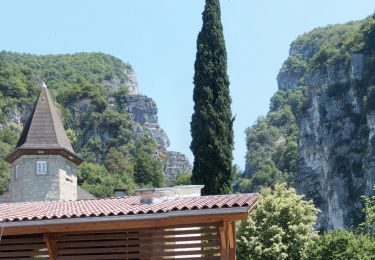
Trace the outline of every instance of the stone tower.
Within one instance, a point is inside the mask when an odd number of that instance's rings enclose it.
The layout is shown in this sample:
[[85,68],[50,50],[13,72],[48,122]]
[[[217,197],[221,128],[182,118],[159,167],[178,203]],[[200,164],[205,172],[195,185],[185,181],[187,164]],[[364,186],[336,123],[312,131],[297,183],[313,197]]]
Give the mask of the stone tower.
[[29,118],[25,126],[15,149],[5,160],[11,164],[12,168],[11,180],[9,184],[10,202],[66,200],[77,200],[77,177],[76,172],[77,166],[83,161],[80,157],[76,155],[64,129],[63,125],[55,107],[52,99],[45,84],[42,85],[40,93]]

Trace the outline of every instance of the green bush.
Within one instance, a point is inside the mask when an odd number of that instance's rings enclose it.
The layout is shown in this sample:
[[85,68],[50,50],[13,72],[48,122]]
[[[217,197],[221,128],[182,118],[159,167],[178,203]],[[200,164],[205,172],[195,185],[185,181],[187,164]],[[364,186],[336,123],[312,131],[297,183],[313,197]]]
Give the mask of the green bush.
[[375,239],[367,235],[363,235],[355,234],[351,232],[344,230],[335,230],[337,231],[330,232],[319,237],[316,242],[311,244],[309,251],[309,259],[324,260],[370,260],[375,258]]
[[243,192],[259,191],[263,187],[273,187],[276,183],[285,182],[290,185],[294,185],[294,177],[297,165],[297,156],[299,129],[299,123],[308,105],[306,87],[299,87],[294,90],[282,91],[277,91],[271,99],[270,111],[266,117],[260,117],[254,125],[246,130],[246,142],[247,146],[246,167],[244,174],[240,175],[236,191]]
[[174,186],[183,185],[191,185],[191,174],[189,173],[179,173],[173,181],[172,185]]
[[[365,221],[363,224],[363,225],[367,231],[373,235],[375,234],[375,195],[371,195],[373,196],[363,196],[363,197],[365,204],[364,210],[365,216]],[[375,187],[374,185],[374,189],[375,191]]]
[[317,210],[311,201],[305,201],[303,196],[297,195],[295,190],[291,188],[287,188],[285,184],[277,184],[274,190],[267,188],[263,189],[256,210],[249,215],[248,219],[244,221],[239,225],[237,237],[237,255],[239,259],[270,260],[277,260],[286,259],[295,260],[308,259],[308,248],[310,242],[315,239],[316,235],[313,227],[316,221]]

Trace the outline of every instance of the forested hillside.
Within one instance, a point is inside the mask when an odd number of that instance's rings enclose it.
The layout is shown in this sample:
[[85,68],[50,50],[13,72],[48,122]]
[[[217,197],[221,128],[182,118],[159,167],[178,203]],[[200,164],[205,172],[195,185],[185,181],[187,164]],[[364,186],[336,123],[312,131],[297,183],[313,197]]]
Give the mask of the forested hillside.
[[374,77],[375,61],[375,20],[372,16],[360,21],[318,28],[297,38],[291,45],[288,59],[284,63],[278,75],[278,90],[271,99],[269,113],[264,117],[260,117],[255,124],[247,129],[247,144],[246,169],[239,180],[238,191],[254,191],[266,186],[273,186],[279,182],[286,182],[313,200],[322,211],[318,219],[318,226],[322,229],[328,229],[355,226],[362,218],[363,201],[360,196],[370,194],[375,181],[374,171],[375,153],[374,147],[375,99]]
[[[14,148],[23,125],[28,116],[39,91],[41,81],[45,82],[54,98],[61,113],[64,125],[76,151],[85,161],[79,168],[79,184],[83,187],[97,196],[111,196],[114,188],[125,188],[132,192],[136,187],[151,186],[159,187],[165,185],[163,170],[165,166],[167,153],[164,142],[168,142],[167,138],[163,131],[158,128],[155,103],[149,98],[141,95],[129,98],[128,91],[137,92],[135,75],[131,66],[112,56],[99,53],[81,53],[70,55],[52,55],[42,56],[4,52],[0,52],[0,157],[2,158]],[[9,165],[0,159],[0,194],[6,190],[9,171]],[[148,109],[153,109],[151,114],[153,122],[152,127],[141,125],[148,120],[141,117],[142,123],[137,122],[137,117],[149,115],[142,114],[136,106],[140,102]],[[129,109],[129,101],[134,107]]]

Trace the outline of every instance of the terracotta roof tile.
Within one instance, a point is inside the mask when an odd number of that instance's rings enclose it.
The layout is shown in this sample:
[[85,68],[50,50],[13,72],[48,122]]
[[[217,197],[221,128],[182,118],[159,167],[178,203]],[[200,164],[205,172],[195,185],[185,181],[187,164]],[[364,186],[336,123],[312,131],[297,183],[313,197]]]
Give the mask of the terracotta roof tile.
[[189,198],[180,198],[171,200],[167,200],[156,204],[141,204],[138,197],[125,197],[101,199],[70,201],[38,202],[16,203],[6,203],[0,204],[0,222],[5,221],[9,222],[20,221],[40,220],[45,219],[58,219],[78,217],[81,218],[86,217],[109,216],[143,214],[151,214],[166,213],[171,211],[194,210],[233,207],[251,207],[256,204],[259,194],[237,194],[235,195],[225,195],[205,196]]

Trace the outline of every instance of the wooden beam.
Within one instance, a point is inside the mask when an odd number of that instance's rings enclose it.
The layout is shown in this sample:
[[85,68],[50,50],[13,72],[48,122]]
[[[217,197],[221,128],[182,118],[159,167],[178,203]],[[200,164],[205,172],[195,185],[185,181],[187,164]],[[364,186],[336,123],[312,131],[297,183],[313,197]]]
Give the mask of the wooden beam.
[[44,241],[47,247],[49,256],[50,258],[48,259],[52,260],[56,260],[56,240],[55,240],[53,235],[46,233],[43,236]]
[[222,227],[219,227],[220,237],[221,250],[220,257],[221,255],[221,260],[227,260],[229,259],[229,255],[227,241],[227,234],[226,229],[227,227],[225,222],[224,222]]
[[226,233],[228,241],[229,247],[230,249],[235,247],[235,243],[233,237],[233,228],[232,223],[234,222],[226,222],[227,227],[226,230],[227,233]]
[[[85,231],[134,229],[145,228],[168,228],[187,225],[212,224],[216,224],[220,222],[231,221],[247,218],[247,212],[236,212],[232,214],[218,214],[216,213],[204,215],[178,216],[173,216],[161,217],[163,213],[151,214],[153,218],[147,218],[151,216],[147,214],[141,215],[137,215],[121,216],[124,218],[108,217],[94,217],[54,220],[30,221],[25,221],[24,225],[16,225],[20,222],[16,222],[14,226],[9,222],[4,230],[4,235],[13,235],[47,233],[80,232]],[[196,214],[199,214],[197,210]]]
[[233,221],[231,222],[227,222],[228,226],[227,227],[227,235],[229,242],[229,259],[232,260],[236,260],[236,253],[235,249],[236,245],[235,228],[235,222]]

